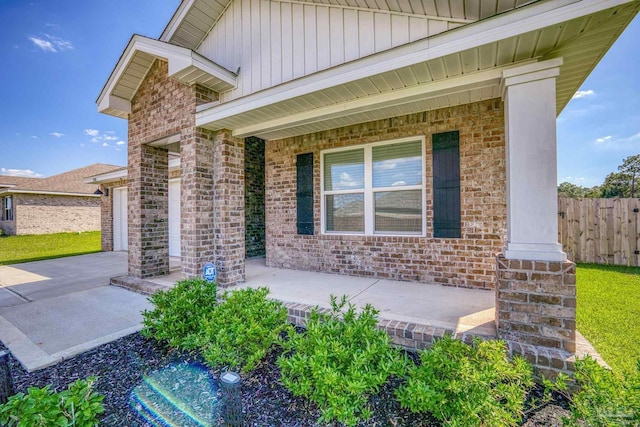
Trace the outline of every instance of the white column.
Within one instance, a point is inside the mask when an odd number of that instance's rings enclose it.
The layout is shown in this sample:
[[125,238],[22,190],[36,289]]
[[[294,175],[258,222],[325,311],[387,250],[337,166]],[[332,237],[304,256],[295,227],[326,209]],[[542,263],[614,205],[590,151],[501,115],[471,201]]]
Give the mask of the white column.
[[552,261],[564,261],[567,257],[558,241],[556,121],[556,80],[562,60],[559,58],[518,67],[504,71],[502,77],[502,91],[505,107],[506,156],[507,182],[507,242],[503,252],[507,259],[518,259]]

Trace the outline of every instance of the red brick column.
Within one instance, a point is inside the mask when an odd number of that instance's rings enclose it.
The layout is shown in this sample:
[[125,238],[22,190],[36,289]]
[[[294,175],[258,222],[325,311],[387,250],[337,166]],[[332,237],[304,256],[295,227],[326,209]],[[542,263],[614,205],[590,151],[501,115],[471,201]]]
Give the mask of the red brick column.
[[223,130],[216,133],[213,143],[214,216],[215,238],[215,263],[218,270],[218,283],[224,286],[229,286],[245,280],[245,233],[244,140],[232,137],[230,131]]
[[182,272],[185,277],[197,277],[202,275],[202,269],[204,264],[209,261],[213,261],[214,247],[214,221],[213,136],[212,132],[197,127],[193,133],[191,129],[182,132],[181,139],[181,244]]
[[536,261],[507,259],[502,255],[497,256],[496,309],[496,324],[499,338],[507,340],[513,352],[525,356],[534,366],[538,373],[553,377],[559,372],[573,370],[573,359],[576,349],[576,285],[575,266],[573,262]]
[[169,270],[168,239],[168,153],[166,149],[154,147],[143,144],[129,145],[128,172],[128,213],[129,217],[128,234],[128,270],[129,276],[144,278],[168,274]]

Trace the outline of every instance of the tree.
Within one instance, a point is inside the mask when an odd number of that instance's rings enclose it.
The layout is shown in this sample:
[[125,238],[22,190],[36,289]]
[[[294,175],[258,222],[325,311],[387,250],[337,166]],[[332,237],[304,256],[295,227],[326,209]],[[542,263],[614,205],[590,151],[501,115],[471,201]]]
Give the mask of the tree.
[[640,175],[640,154],[632,156],[630,156],[624,159],[622,165],[619,166],[618,169],[620,173],[625,175],[630,182],[629,191],[629,197],[634,198],[635,196],[635,184]]
[[611,172],[605,179],[604,183],[600,186],[601,190],[599,197],[606,198],[624,198],[629,197],[630,191],[630,178],[627,174],[619,172]]
[[583,187],[572,183],[564,182],[558,185],[558,194],[560,197],[575,198],[583,198],[589,189]]

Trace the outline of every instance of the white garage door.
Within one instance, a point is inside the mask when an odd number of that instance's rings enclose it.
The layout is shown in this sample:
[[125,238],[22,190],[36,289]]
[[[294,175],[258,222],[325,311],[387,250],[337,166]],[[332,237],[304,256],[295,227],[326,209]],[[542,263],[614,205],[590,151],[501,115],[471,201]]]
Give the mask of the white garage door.
[[[113,188],[113,239],[114,251],[123,251],[128,249],[127,204],[127,187]],[[168,197],[169,201],[168,211],[169,245],[169,256],[181,256],[180,227],[180,179],[169,181]]]
[[168,214],[169,242],[169,256],[181,256],[180,221],[180,179],[169,180],[168,199],[169,199]]
[[113,189],[113,251],[122,251],[127,250],[128,246],[127,205],[127,188],[125,187]]

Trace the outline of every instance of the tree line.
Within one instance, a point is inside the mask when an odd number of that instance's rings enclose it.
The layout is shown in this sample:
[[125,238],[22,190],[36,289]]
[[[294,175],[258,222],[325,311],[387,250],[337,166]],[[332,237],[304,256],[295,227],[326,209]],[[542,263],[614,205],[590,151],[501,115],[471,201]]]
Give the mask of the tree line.
[[618,166],[618,171],[610,173],[605,179],[603,184],[589,188],[567,182],[559,183],[558,190],[559,197],[575,198],[631,198],[640,197],[640,190],[636,188],[640,174],[640,154],[636,154],[625,158],[620,166]]

